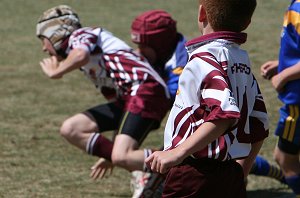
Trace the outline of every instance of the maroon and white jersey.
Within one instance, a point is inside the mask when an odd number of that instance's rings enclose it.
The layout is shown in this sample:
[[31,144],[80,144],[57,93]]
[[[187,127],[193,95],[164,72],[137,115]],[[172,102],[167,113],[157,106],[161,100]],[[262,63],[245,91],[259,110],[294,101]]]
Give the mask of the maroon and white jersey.
[[[162,78],[158,75],[147,61],[147,60],[136,54],[126,43],[119,39],[103,28],[96,28],[86,27],[74,31],[70,37],[68,43],[67,54],[74,48],[82,48],[90,53],[90,59],[89,63],[80,68],[82,72],[101,90],[104,88],[112,88],[116,90],[117,98],[125,102],[124,109],[134,113],[141,113],[143,117],[152,118],[161,120],[165,115],[167,111],[167,104],[169,96],[167,88]],[[101,92],[105,95],[107,93]]]
[[251,71],[250,63],[247,52],[239,48],[239,44],[246,42],[246,34],[229,32],[219,32],[199,37],[187,43],[187,47],[189,54],[189,60],[182,73],[179,80],[179,87],[176,98],[169,116],[165,130],[164,145],[164,150],[168,150],[176,147],[186,140],[190,136],[191,136],[202,123],[220,119],[239,119],[237,125],[232,129],[228,130],[221,136],[203,149],[193,154],[194,158],[210,158],[217,159],[222,161],[230,159],[234,159],[247,157],[251,149],[251,143],[262,140],[268,136],[268,119],[264,102],[256,80]]

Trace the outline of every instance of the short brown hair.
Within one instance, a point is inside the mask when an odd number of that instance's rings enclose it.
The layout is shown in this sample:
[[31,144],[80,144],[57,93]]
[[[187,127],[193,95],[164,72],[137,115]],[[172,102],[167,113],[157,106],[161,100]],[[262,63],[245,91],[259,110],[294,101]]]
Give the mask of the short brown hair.
[[205,8],[207,15],[208,20],[210,24],[215,31],[229,31],[240,32],[247,28],[248,24],[250,21],[253,13],[256,7],[256,0],[199,0],[199,3]]

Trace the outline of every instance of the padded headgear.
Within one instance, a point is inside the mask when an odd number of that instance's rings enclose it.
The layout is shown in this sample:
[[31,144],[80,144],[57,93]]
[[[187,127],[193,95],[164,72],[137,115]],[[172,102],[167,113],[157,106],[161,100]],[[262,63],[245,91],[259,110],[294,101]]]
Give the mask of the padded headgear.
[[154,49],[158,57],[159,61],[167,61],[167,60],[173,52],[178,40],[177,36],[176,21],[172,19],[171,15],[165,11],[161,10],[151,10],[146,12],[145,12],[135,18],[131,26],[131,38],[134,43],[139,44],[144,44]]
[[78,16],[76,12],[70,7],[66,5],[61,5],[54,7],[45,11],[39,19],[37,25],[36,30],[36,34],[39,38],[41,37],[45,37],[50,40],[53,46],[56,51],[59,51],[63,42],[67,37],[71,35],[72,32],[81,27],[80,21]]

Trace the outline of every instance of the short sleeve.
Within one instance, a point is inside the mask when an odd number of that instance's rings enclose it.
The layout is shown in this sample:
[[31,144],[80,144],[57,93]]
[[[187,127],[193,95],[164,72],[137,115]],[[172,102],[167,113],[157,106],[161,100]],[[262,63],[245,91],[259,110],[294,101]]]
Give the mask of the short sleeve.
[[232,92],[226,80],[226,76],[224,76],[221,72],[217,70],[213,70],[206,76],[201,84],[201,99],[200,103],[206,107],[210,112],[204,121],[210,121],[220,119],[238,119],[240,116],[240,112]]
[[97,44],[98,36],[93,33],[94,32],[88,29],[80,29],[76,31],[71,35],[69,42],[70,49],[81,48],[85,50],[90,52],[90,53],[96,48]]

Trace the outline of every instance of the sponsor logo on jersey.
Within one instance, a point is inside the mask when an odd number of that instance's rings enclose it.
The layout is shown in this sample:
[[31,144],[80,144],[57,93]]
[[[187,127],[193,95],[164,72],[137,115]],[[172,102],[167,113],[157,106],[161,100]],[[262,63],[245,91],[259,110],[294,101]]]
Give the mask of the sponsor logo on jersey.
[[182,108],[184,107],[176,103],[174,103],[174,106],[180,109],[184,109]]
[[229,97],[229,101],[230,105],[234,105],[237,106],[236,101],[232,92],[233,91],[229,91],[230,95]]
[[234,73],[244,73],[248,75],[251,73],[251,68],[246,65],[247,64],[241,63],[234,63],[232,67],[231,65],[231,72]]

